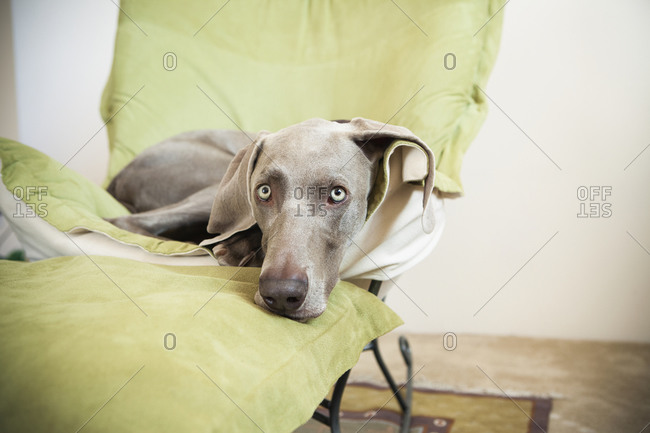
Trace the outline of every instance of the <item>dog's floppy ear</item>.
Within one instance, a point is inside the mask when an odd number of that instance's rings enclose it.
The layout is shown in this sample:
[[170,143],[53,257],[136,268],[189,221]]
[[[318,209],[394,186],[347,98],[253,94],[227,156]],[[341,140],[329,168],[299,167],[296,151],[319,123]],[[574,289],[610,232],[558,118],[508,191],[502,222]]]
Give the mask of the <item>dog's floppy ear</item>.
[[212,208],[207,228],[208,233],[219,234],[216,238],[210,240],[211,243],[229,238],[234,234],[248,229],[256,224],[250,199],[250,179],[258,157],[262,149],[263,139],[269,132],[261,131],[253,142],[238,152],[230,164],[218,188]]
[[[404,141],[410,150],[402,152],[403,160],[403,180],[409,182],[424,181],[424,187],[422,225],[425,233],[432,233],[434,226],[434,214],[430,199],[434,187],[435,165],[435,158],[429,147],[418,137],[405,127],[387,124],[362,118],[355,118],[349,121],[336,121],[349,130],[350,137],[358,144],[360,151],[372,162],[376,162],[385,157],[383,172],[381,166],[378,176],[386,175],[388,159],[398,146],[392,146],[397,141]],[[368,209],[369,216],[377,208],[385,196],[387,185],[384,185],[383,191],[371,193]],[[384,177],[385,182],[389,181]]]

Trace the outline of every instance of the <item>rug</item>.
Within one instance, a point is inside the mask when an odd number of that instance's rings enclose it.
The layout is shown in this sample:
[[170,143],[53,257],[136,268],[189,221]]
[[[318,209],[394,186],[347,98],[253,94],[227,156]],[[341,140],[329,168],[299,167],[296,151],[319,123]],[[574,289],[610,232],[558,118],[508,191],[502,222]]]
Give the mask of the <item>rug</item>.
[[[509,397],[502,395],[467,393],[415,388],[413,392],[414,405],[410,433],[542,433],[548,431],[548,422],[553,400],[547,398],[533,397]],[[363,383],[356,383],[347,385],[342,402],[341,427],[342,433],[398,433],[401,416],[397,402],[389,389]],[[308,422],[293,433],[329,433],[329,428],[313,420]]]

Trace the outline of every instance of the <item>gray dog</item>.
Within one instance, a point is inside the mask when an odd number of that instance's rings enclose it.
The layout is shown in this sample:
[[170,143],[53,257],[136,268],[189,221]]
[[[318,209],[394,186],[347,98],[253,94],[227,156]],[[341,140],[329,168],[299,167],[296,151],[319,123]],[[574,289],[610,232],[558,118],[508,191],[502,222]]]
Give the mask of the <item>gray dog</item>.
[[[409,141],[431,154],[427,146],[408,129],[360,118],[349,121],[332,121],[313,119],[291,126],[274,133],[260,132],[254,140],[241,131],[196,131],[180,134],[147,149],[138,156],[114,178],[107,190],[133,213],[110,220],[113,224],[130,231],[146,235],[195,242],[211,246],[220,264],[232,266],[262,266],[255,302],[270,311],[300,321],[319,316],[325,310],[329,295],[338,280],[338,271],[345,251],[365,223],[369,200],[384,150],[395,140]],[[433,166],[424,186],[430,196]]]

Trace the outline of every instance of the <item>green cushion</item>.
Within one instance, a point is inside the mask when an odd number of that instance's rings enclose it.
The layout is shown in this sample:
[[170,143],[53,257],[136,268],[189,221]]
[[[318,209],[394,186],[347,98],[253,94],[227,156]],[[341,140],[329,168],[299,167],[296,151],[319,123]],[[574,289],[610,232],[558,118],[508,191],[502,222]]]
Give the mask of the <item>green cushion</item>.
[[242,129],[253,132],[264,129],[273,131],[315,116],[330,119],[364,117],[408,127],[431,147],[437,158],[436,187],[450,193],[462,193],[460,172],[463,155],[486,116],[487,103],[476,85],[483,87],[496,58],[503,12],[493,15],[504,5],[502,0],[456,0],[381,2],[318,1],[289,0],[277,3],[260,0],[244,0],[223,4],[198,1],[152,0],[123,0],[116,40],[114,65],[101,104],[111,143],[110,179],[140,151],[181,131],[206,128]]
[[[165,241],[132,233],[118,228],[102,219],[127,214],[129,212],[107,192],[87,179],[41,152],[20,143],[0,138],[0,159],[2,163],[2,180],[6,188],[18,198],[29,204],[34,214],[59,230],[67,232],[76,228],[83,228],[99,233],[103,233],[120,242],[131,245],[137,245],[149,252],[165,255],[190,253],[199,249],[196,245],[173,241]],[[39,234],[35,229],[32,234],[37,242]]]
[[100,256],[54,258],[30,264],[0,260],[0,431],[63,432],[82,431],[231,432],[289,432],[308,420],[311,413],[339,376],[355,364],[365,343],[399,325],[402,321],[373,295],[345,282],[336,285],[324,315],[302,324],[269,313],[252,303],[260,270],[252,268],[162,266]]

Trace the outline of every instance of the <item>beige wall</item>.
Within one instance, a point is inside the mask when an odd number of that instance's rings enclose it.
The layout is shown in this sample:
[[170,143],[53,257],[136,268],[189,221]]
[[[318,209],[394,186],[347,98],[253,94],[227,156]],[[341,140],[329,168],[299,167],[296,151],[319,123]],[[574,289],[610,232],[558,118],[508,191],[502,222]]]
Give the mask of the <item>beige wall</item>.
[[[650,2],[638,0],[624,2],[537,0],[528,2],[511,2],[504,8],[505,20],[501,53],[486,92],[493,101],[487,121],[468,154],[463,170],[466,197],[447,202],[448,218],[446,233],[431,257],[398,280],[401,289],[390,293],[388,302],[406,320],[405,331],[505,334],[569,338],[650,341],[650,149],[643,151],[650,143],[650,56],[646,45],[650,38]],[[103,126],[98,111],[100,95],[110,68],[117,9],[111,2],[14,0],[13,4],[15,60],[19,139],[64,162]],[[106,136],[103,130],[68,165],[99,183],[106,171]],[[581,204],[576,191],[580,187],[611,186],[611,217],[577,218]],[[599,209],[604,202],[599,196],[592,204]],[[8,74],[2,69],[3,87]],[[7,49],[3,33],[2,53]],[[587,211],[593,201],[585,200]]]
[[[428,314],[428,318],[399,290],[391,292],[388,302],[406,319],[406,329],[418,332],[468,332],[614,340],[650,341],[650,147],[650,108],[650,55],[646,45],[650,38],[650,3],[638,0],[613,4],[602,1],[551,1],[511,2],[505,7],[505,19],[501,51],[486,92],[492,100],[488,120],[467,155],[462,172],[467,196],[447,203],[448,216],[446,231],[435,253],[399,281],[400,287]],[[611,187],[611,195],[582,201],[577,196],[579,187],[607,193],[603,186]],[[594,209],[610,208],[610,217],[578,218],[578,213],[588,214],[593,204]],[[478,314],[474,314],[497,292]]]

